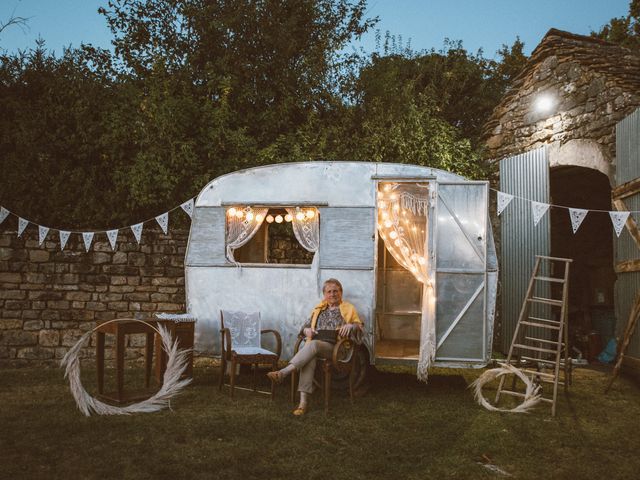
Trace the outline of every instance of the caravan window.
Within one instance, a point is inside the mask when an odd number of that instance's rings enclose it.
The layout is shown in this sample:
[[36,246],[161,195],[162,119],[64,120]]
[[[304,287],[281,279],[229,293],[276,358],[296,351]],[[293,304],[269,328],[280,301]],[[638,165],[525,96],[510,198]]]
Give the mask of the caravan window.
[[229,261],[245,264],[287,264],[310,265],[318,248],[319,240],[319,213],[316,207],[250,207],[236,206],[227,209],[226,226],[226,243],[227,257]]

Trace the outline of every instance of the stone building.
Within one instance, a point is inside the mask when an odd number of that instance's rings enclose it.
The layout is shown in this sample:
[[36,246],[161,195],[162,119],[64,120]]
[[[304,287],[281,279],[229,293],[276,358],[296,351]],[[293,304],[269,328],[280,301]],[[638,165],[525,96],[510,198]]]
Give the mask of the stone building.
[[[608,212],[614,209],[611,202],[612,188],[629,181],[628,175],[615,176],[621,160],[616,158],[616,125],[635,112],[640,104],[640,56],[626,48],[594,38],[551,29],[544,37],[485,125],[484,140],[490,156],[500,165],[500,189],[521,198],[555,205],[536,227],[532,223],[529,201],[512,207],[501,215],[502,320],[500,345],[504,351],[508,348],[536,253],[573,259],[570,283],[570,336],[577,341],[587,357],[613,337],[617,314],[618,329],[626,323],[627,307],[621,308],[614,293],[621,274],[614,267],[614,236]],[[591,210],[577,232],[573,233],[567,207]],[[600,345],[586,338],[595,330],[598,334]],[[629,241],[628,232],[623,232],[619,241]]]

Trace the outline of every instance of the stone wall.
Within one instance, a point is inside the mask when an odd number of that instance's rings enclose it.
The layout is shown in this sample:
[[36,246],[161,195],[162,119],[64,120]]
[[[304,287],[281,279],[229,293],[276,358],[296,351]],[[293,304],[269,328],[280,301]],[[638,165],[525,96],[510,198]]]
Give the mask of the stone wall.
[[[602,147],[602,154],[609,163],[615,158],[615,124],[634,111],[640,103],[640,94],[637,83],[640,79],[640,58],[624,48],[595,39],[552,30],[534,51],[526,69],[514,82],[513,87],[498,106],[485,126],[485,140],[491,157],[496,159],[530,150],[543,145],[561,145],[573,140],[587,139]],[[536,111],[535,102],[540,94],[549,94],[555,103],[549,112]]]
[[[16,234],[15,217],[9,217],[4,223],[0,232],[0,308],[2,315],[0,322],[0,363],[22,363],[32,361],[58,361],[79,338],[98,323],[120,317],[148,318],[156,312],[182,312],[185,307],[184,272],[183,263],[188,234],[186,230],[172,229],[166,237],[160,230],[146,225],[139,246],[129,229],[120,231],[116,251],[112,250],[104,234],[97,234],[89,252],[85,252],[80,234],[72,234],[64,251],[60,251],[57,231],[51,231],[43,246],[39,246],[37,229],[31,224],[19,239]],[[141,355],[145,337],[130,335],[129,340],[128,358],[134,358]],[[90,358],[96,353],[93,341],[83,351],[83,357]]]

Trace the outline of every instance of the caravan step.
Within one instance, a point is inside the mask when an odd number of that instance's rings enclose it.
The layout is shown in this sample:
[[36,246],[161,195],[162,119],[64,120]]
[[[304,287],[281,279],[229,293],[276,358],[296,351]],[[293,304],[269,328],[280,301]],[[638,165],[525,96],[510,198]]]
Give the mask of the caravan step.
[[529,346],[530,345],[518,344],[514,344],[513,347],[526,350],[539,351],[539,352],[557,354],[557,350],[553,350],[545,348]]
[[562,306],[563,302],[560,300],[545,298],[539,297],[535,297],[535,296],[527,300],[530,302],[548,304],[554,306]]

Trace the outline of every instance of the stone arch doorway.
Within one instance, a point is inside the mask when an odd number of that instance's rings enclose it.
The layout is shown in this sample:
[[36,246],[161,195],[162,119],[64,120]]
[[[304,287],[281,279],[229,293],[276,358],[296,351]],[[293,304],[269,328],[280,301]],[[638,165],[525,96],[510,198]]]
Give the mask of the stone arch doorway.
[[[573,258],[570,277],[569,310],[570,342],[581,350],[585,357],[593,358],[615,334],[614,286],[616,278],[613,257],[613,237],[611,221],[607,211],[611,210],[611,188],[608,176],[596,169],[577,166],[559,165],[550,169],[550,188],[551,204],[593,210],[601,210],[605,212],[589,212],[577,232],[573,233],[567,208],[552,208],[550,223],[551,256]],[[561,292],[553,292],[557,299]]]

